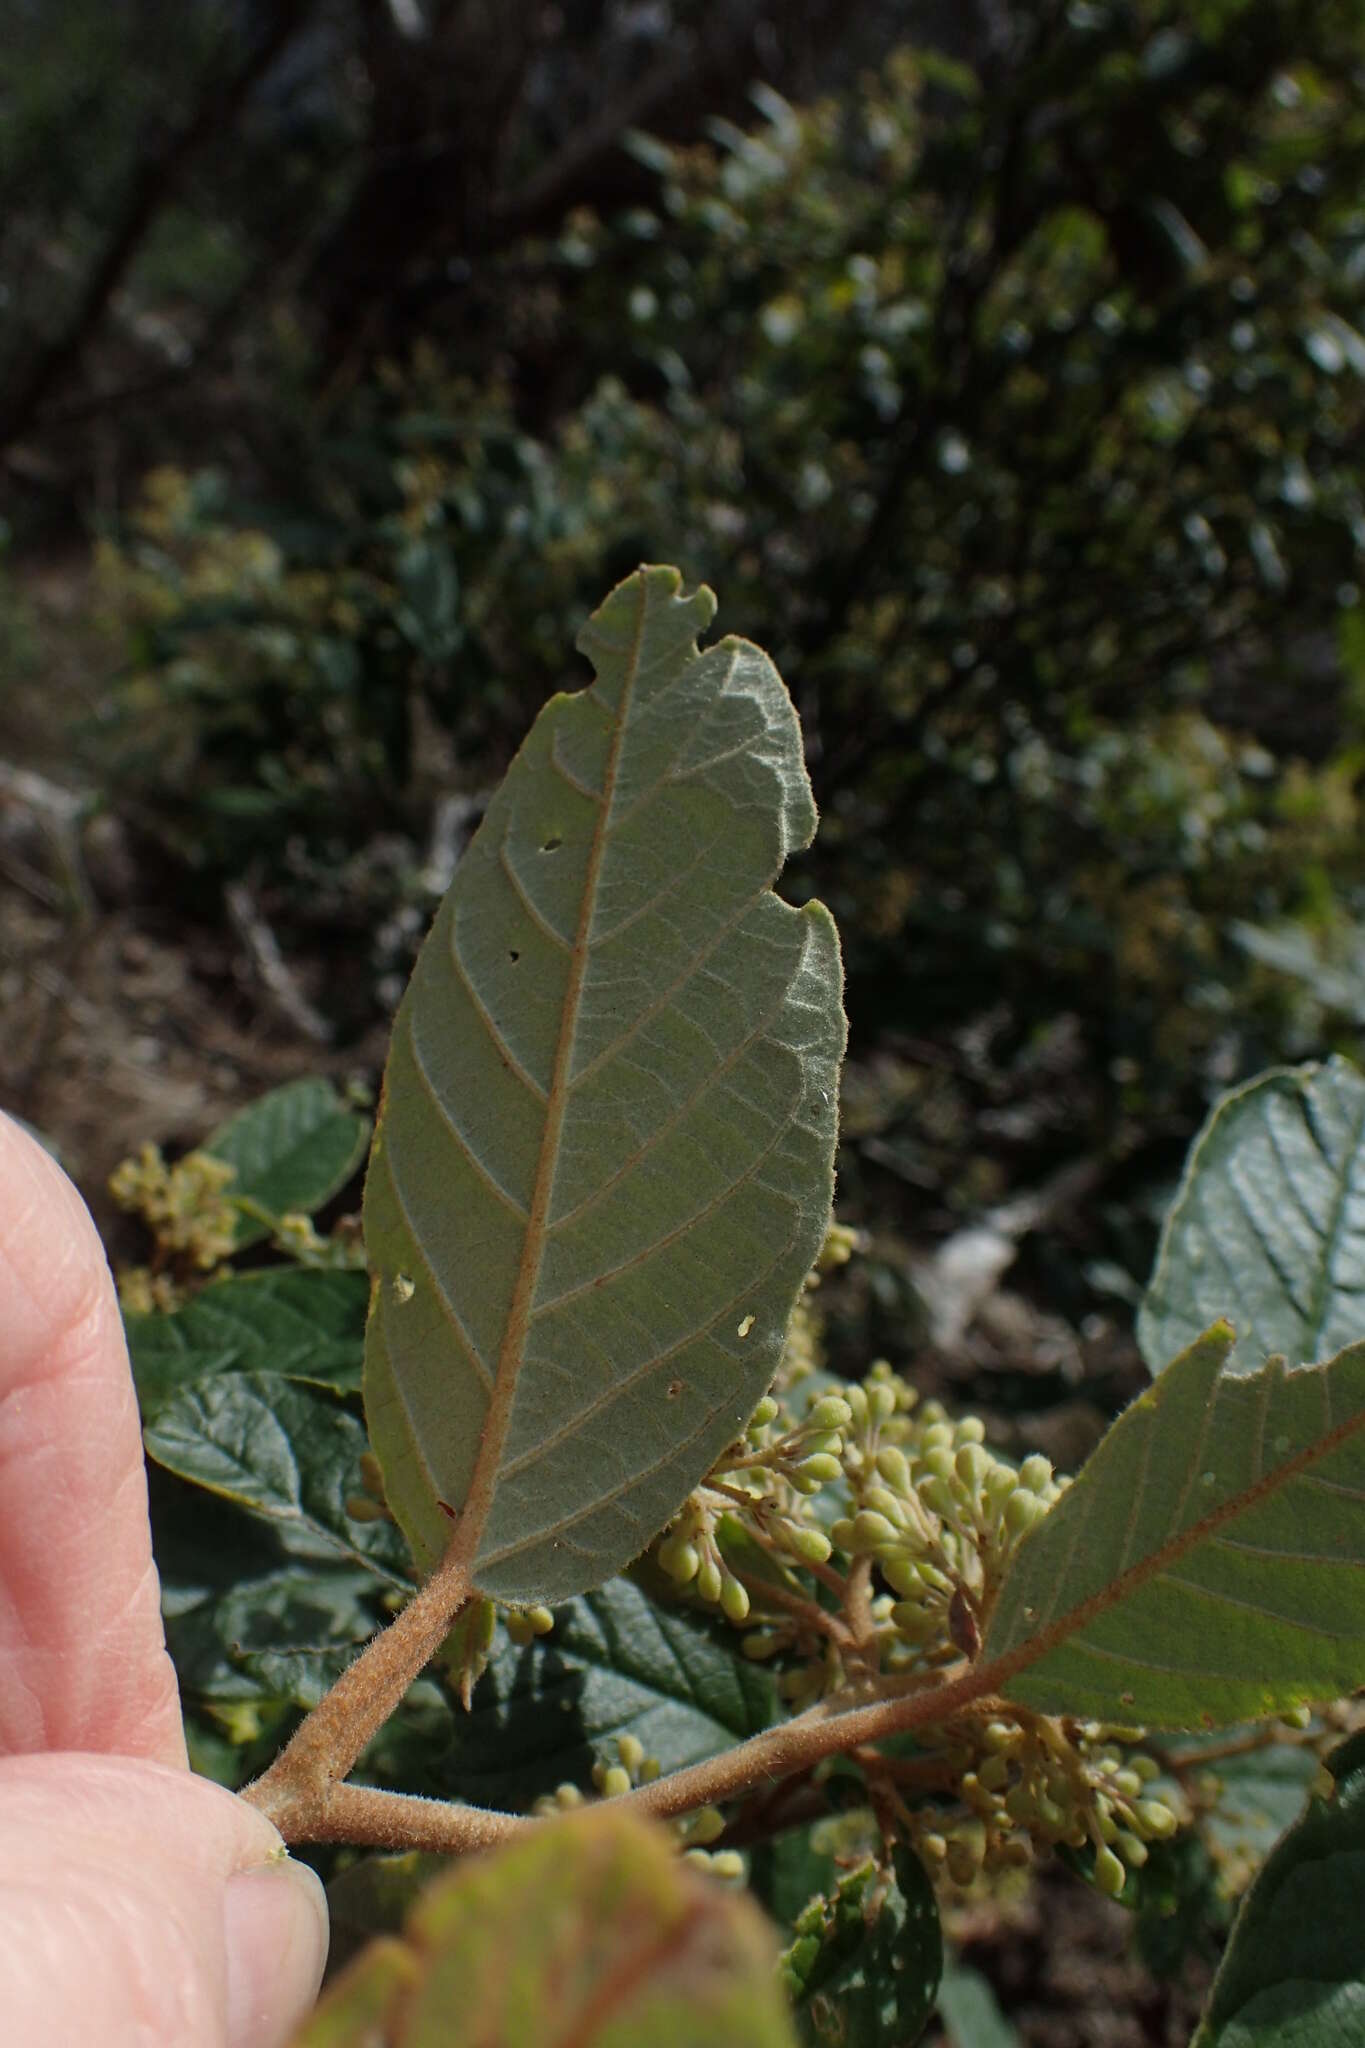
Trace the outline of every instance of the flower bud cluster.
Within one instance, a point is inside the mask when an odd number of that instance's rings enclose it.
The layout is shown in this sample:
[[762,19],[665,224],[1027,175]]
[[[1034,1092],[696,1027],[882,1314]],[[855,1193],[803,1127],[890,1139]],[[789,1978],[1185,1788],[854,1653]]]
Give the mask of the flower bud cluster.
[[1036,1847],[1093,1848],[1095,1883],[1111,1897],[1122,1892],[1129,1872],[1146,1863],[1149,1842],[1169,1837],[1180,1823],[1176,1811],[1151,1788],[1159,1767],[1145,1752],[1124,1750],[1112,1738],[1114,1731],[1093,1722],[1076,1726],[1020,1712],[946,1731],[945,1759],[962,1812],[926,1807],[915,1814],[914,1843],[925,1863],[964,1890],[980,1876],[1028,1865]]
[[726,1558],[719,1536],[722,1520],[737,1517],[740,1526],[748,1525],[768,1551],[776,1550],[793,1568],[826,1563],[833,1549],[829,1537],[805,1512],[806,1503],[827,1484],[843,1478],[843,1432],[853,1413],[844,1397],[829,1394],[812,1396],[800,1421],[770,1393],[758,1404],[742,1438],[718,1461],[702,1490],[691,1497],[664,1535],[656,1553],[658,1562],[674,1583],[719,1608],[737,1626],[748,1620],[751,1595]]
[[235,1167],[203,1151],[193,1151],[171,1168],[167,1165],[158,1147],[146,1142],[136,1157],[123,1160],[109,1178],[109,1191],[120,1207],[143,1218],[152,1230],[162,1256],[181,1256],[200,1271],[209,1271],[229,1257],[235,1246],[237,1216],[234,1207],[223,1199],[223,1191],[235,1177]]
[[1063,1490],[1045,1457],[1029,1456],[1018,1469],[986,1448],[984,1423],[971,1415],[952,1422],[937,1401],[916,1408],[913,1391],[884,1366],[875,1369],[865,1384],[846,1390],[856,1420],[844,1461],[849,1480],[850,1513],[831,1524],[829,1533],[837,1549],[851,1557],[870,1556],[894,1598],[881,1597],[874,1610],[889,1628],[883,1662],[890,1669],[952,1649],[971,1657],[979,1647],[981,1624],[1009,1557],[1026,1534],[1039,1523]]
[[[744,1878],[744,1861],[736,1850],[711,1852],[709,1846],[724,1833],[725,1821],[718,1808],[708,1805],[668,1823],[687,1862],[732,1883]],[[617,1798],[660,1777],[660,1759],[646,1754],[638,1738],[627,1732],[616,1741],[617,1762],[612,1765],[601,1759],[594,1763],[591,1775],[594,1788],[602,1799]],[[573,1783],[563,1783],[552,1793],[537,1798],[532,1810],[540,1817],[571,1811],[585,1804],[585,1794]]]

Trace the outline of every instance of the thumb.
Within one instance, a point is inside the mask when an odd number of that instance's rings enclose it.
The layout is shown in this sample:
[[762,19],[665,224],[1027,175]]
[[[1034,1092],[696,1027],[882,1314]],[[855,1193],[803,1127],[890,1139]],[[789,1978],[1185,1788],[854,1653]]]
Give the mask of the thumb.
[[5,1986],[7,2048],[60,2048],[80,2040],[116,2048],[282,2048],[312,2006],[327,1955],[327,1915],[322,1887],[311,1869],[288,1858],[274,1828],[254,1809],[220,1787],[179,1770],[135,1760],[86,1754],[54,1753],[0,1760],[0,1980]]

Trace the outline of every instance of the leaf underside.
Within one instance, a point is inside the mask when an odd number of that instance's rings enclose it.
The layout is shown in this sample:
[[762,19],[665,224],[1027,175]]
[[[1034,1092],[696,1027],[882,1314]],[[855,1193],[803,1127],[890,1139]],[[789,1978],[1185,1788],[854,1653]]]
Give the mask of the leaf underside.
[[757,648],[731,638],[698,655],[696,641],[715,608],[707,589],[682,598],[676,571],[647,568],[620,585],[579,637],[597,681],[545,706],[461,863],[398,1011],[365,1199],[365,1233],[375,1280],[367,1339],[365,1406],[389,1501],[424,1568],[446,1551],[457,1513],[460,1551],[479,1590],[509,1601],[561,1600],[606,1580],[642,1550],[741,1426],[773,1375],[794,1295],[818,1250],[830,1212],[842,1022],[837,934],[821,905],[791,909],[769,887],[789,853],[808,843],[815,821],[795,714],[777,673]]
[[1256,1372],[1231,1376],[1224,1368],[1234,1338],[1227,1324],[1216,1326],[1172,1364],[1116,1422],[1077,1479],[1015,1555],[988,1627],[982,1665],[1003,1662],[996,1684],[1012,1698],[1043,1711],[1170,1728],[1222,1725],[1337,1696],[1365,1683],[1365,1342],[1327,1363],[1290,1369],[1277,1357]]
[[1153,1374],[1219,1317],[1230,1317],[1240,1333],[1228,1365],[1235,1372],[1255,1367],[1273,1352],[1313,1363],[1328,1358],[1365,1334],[1365,1078],[1347,1061],[1336,1057],[1323,1064],[1273,1071],[1222,1098],[1196,1142],[1166,1224],[1154,1273],[1138,1319],[1139,1344]]

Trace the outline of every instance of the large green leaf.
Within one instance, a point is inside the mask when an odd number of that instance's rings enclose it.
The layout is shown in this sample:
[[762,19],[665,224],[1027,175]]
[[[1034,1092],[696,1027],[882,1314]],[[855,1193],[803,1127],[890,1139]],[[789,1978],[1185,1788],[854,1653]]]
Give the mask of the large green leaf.
[[1037,1709],[1159,1727],[1199,1727],[1253,1719],[1365,1685],[1365,1487],[1361,1485],[1365,1411],[1365,1342],[1327,1363],[1288,1369],[1281,1358],[1242,1376],[1225,1372],[1233,1332],[1221,1324],[1183,1353],[1115,1423],[1073,1484],[1018,1550],[1001,1587],[982,1652],[994,1688]]
[[270,1219],[292,1212],[312,1214],[344,1186],[361,1164],[369,1137],[370,1121],[344,1102],[328,1079],[311,1076],[277,1088],[219,1127],[201,1149],[233,1165],[237,1172],[224,1197],[239,1208],[235,1241],[240,1248],[270,1234]]
[[272,1267],[256,1273],[234,1276],[205,1289],[173,1314],[133,1314],[124,1318],[128,1345],[144,1421],[149,1421],[180,1386],[222,1372],[263,1371],[316,1382],[339,1392],[359,1390],[368,1286],[364,1274],[345,1270]]
[[792,910],[768,886],[816,822],[794,712],[775,670],[756,647],[730,638],[699,655],[695,640],[715,611],[709,590],[681,597],[676,571],[651,567],[619,585],[579,638],[597,681],[545,706],[463,859],[422,952],[396,1021],[365,1201],[366,1242],[378,1277],[367,1337],[365,1403],[390,1502],[424,1565],[444,1552],[459,1514],[459,1553],[480,1590],[508,1600],[561,1600],[606,1579],[642,1550],[742,1424],[774,1372],[793,1299],[828,1224],[842,1022],[837,934],[821,905]]
[[362,1953],[329,1991],[294,2048],[641,2048],[793,2048],[793,2039],[774,1975],[772,1938],[753,1903],[682,1865],[663,1832],[608,1806],[541,1829],[495,1854],[465,1864],[425,1893],[408,1920],[405,1941],[384,1937]]
[[1191,1151],[1181,1185],[1167,1219],[1151,1284],[1138,1317],[1139,1343],[1154,1374],[1220,1316],[1230,1318],[1239,1333],[1229,1369],[1246,1371],[1274,1353],[1309,1362],[1324,1360],[1365,1334],[1365,1078],[1344,1059],[1334,1058],[1323,1064],[1273,1071],[1221,1098]]
[[320,1389],[273,1374],[233,1372],[196,1380],[167,1400],[143,1433],[148,1454],[169,1472],[279,1523],[295,1555],[369,1565],[395,1587],[410,1589],[406,1549],[397,1529],[388,1521],[357,1521],[348,1514],[347,1501],[363,1493],[359,1461],[367,1446],[363,1427],[341,1402]]
[[[657,1607],[631,1581],[619,1578],[557,1610],[554,1632],[521,1649],[502,1635],[469,1710],[454,1717],[443,1756],[429,1758],[424,1774],[427,1788],[477,1804],[524,1810],[540,1794],[567,1780],[586,1786],[592,1762],[621,1734],[634,1734],[667,1772],[701,1760],[771,1726],[781,1715],[771,1676],[738,1654],[738,1639],[696,1615]],[[381,1731],[366,1757],[365,1776],[404,1784],[406,1731]]]
[[1357,1735],[1328,1759],[1335,1786],[1329,1800],[1314,1799],[1306,1814],[1273,1850],[1242,1906],[1192,2048],[1349,2048],[1365,2039],[1365,1935],[1362,1931],[1361,1900],[1365,1885],[1365,1737]]

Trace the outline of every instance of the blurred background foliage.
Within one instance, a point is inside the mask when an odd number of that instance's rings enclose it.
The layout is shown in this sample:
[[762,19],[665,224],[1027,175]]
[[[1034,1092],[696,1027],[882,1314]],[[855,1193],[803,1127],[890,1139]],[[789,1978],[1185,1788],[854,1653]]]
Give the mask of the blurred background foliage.
[[548,691],[576,683],[572,635],[608,585],[642,559],[670,559],[719,589],[722,623],[771,649],[799,702],[824,825],[790,883],[829,900],[845,932],[852,1027],[843,1182],[846,1211],[883,1232],[849,1325],[902,1355],[963,1323],[939,1312],[924,1249],[997,1210],[1034,1299],[1071,1326],[1125,1330],[1168,1178],[1213,1092],[1269,1061],[1356,1043],[1365,1014],[1360,782],[1365,756],[1365,200],[1365,4],[1360,0],[982,0],[978,7],[739,0],[336,0],[317,5],[10,0],[0,247],[8,563],[0,633],[12,673],[6,749],[24,758],[13,707],[49,697],[28,581],[62,549],[92,549],[80,694],[54,756],[83,791],[82,830],[118,833],[116,897],[162,931],[222,930],[241,899],[343,1054],[382,1022],[479,807]]
[[[854,1373],[877,1351],[989,1421],[993,1443],[1075,1466],[1143,1374],[1130,1326],[1173,1175],[1213,1094],[1275,1060],[1359,1049],[1365,1022],[1365,0],[182,0],[5,0],[0,162],[0,1099],[55,1141],[122,1249],[101,1183],[144,1140],[187,1148],[265,1087],[312,1073],[374,1081],[409,961],[484,802],[547,693],[583,681],[571,642],[587,611],[642,559],[672,560],[719,591],[721,623],[771,650],[801,709],[823,828],[784,886],[829,901],[844,931],[850,1019],[839,1205],[869,1246],[819,1297],[833,1362]],[[1024,1924],[960,1926],[1037,2048],[1182,2037],[1180,1995],[1138,1985],[1114,1929],[1076,1921],[1075,1886]],[[1148,1961],[1171,1979],[1218,1916],[1198,1872],[1199,1908],[1143,1933]]]

